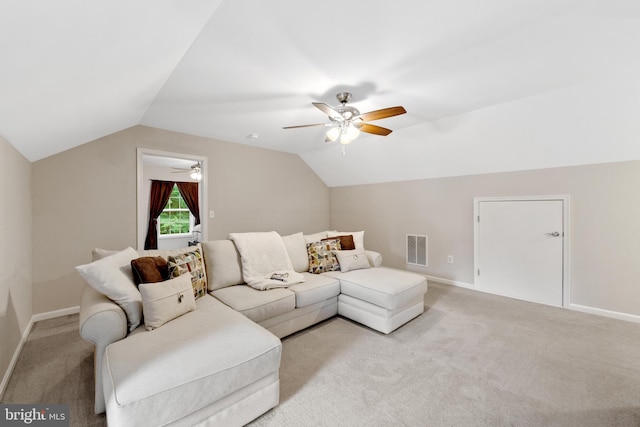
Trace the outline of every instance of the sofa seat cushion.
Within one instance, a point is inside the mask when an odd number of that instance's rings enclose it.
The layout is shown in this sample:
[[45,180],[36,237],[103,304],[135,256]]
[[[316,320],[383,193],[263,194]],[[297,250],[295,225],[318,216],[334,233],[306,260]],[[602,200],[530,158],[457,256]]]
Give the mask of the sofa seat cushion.
[[216,290],[210,293],[224,303],[235,310],[243,314],[248,318],[257,323],[269,318],[282,314],[295,309],[296,300],[295,295],[292,291],[284,288],[279,288],[267,290],[258,290],[246,285],[237,285]]
[[340,281],[331,277],[304,272],[305,281],[288,287],[287,289],[295,293],[296,308],[305,307],[338,295],[340,294]]
[[152,418],[154,425],[164,425],[173,422],[234,392],[250,385],[279,369],[281,353],[281,343],[279,339],[263,328],[210,296],[206,295],[197,300],[197,309],[152,331],[145,331],[142,327],[137,329],[126,338],[109,345],[106,350],[103,366],[103,377],[109,420],[127,419],[128,425],[143,425]]
[[414,273],[401,270],[383,267],[363,269],[346,272],[328,272],[321,275],[339,279],[341,283],[341,293],[390,310],[407,306],[424,297],[427,290],[427,281],[424,276]]

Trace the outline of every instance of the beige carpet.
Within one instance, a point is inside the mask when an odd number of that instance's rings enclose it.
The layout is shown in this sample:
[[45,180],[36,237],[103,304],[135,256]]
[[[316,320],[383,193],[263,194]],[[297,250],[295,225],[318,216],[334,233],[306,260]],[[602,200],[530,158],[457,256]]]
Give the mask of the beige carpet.
[[25,343],[2,399],[2,403],[69,404],[71,425],[84,427],[99,426],[106,426],[105,415],[95,416],[93,409],[93,345],[81,339],[78,332],[78,314],[35,323]]
[[[383,335],[345,319],[338,317],[284,339],[281,372],[281,401],[279,406],[253,422],[252,426],[610,426],[640,426],[640,325],[431,283],[425,302],[426,313],[389,335]],[[91,347],[82,342],[76,332],[60,326],[38,338],[39,330],[47,330],[46,323],[64,321],[56,320],[36,323],[2,402],[35,403],[71,403],[72,426],[105,425],[104,418],[92,415]],[[68,316],[68,322],[77,322],[77,316]]]

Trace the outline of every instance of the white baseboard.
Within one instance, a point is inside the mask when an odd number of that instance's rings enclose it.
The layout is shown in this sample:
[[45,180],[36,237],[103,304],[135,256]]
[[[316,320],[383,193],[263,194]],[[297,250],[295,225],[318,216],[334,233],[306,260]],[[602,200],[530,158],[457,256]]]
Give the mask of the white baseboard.
[[79,306],[75,306],[59,310],[52,311],[44,313],[40,313],[32,316],[27,326],[23,332],[20,341],[17,346],[7,369],[0,384],[0,401],[4,394],[6,387],[7,386],[26,340],[32,328],[34,323],[43,320],[47,320],[71,314],[79,313]]
[[[640,316],[632,314],[614,311],[593,307],[570,303],[565,308],[572,310],[605,317],[638,323],[640,323]],[[457,286],[481,292],[485,292],[478,289],[472,284],[426,275],[427,279],[432,281],[449,285]]]
[[575,304],[569,304],[568,308],[573,310],[596,315],[627,321],[638,323],[640,323],[640,316],[621,312],[614,311],[592,307]]
[[38,321],[46,320],[73,314],[79,313],[80,309],[80,306],[73,306],[75,307],[70,307],[63,309],[42,313],[37,314],[33,316],[31,320],[34,323]]
[[465,282],[462,282],[449,279],[442,278],[434,276],[426,275],[427,280],[428,280],[449,285],[451,285],[466,288],[476,290],[475,286],[473,284],[469,284]]
[[18,359],[25,342],[31,330],[34,321],[32,317],[24,331],[18,344],[15,350],[11,360],[7,369],[0,384],[0,400],[3,398],[6,387],[13,372]]

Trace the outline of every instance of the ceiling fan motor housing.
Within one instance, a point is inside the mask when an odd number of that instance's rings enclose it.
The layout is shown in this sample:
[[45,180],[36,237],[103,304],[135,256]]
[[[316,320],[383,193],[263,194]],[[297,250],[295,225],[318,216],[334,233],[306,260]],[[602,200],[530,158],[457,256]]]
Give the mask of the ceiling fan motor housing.
[[352,94],[348,92],[341,92],[336,95],[337,100],[342,104],[348,103],[350,101]]

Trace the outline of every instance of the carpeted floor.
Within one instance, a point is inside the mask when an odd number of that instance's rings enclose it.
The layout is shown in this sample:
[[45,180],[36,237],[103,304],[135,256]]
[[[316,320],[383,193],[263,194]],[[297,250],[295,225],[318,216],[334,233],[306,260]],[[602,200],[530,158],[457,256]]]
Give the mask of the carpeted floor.
[[[640,426],[640,325],[481,293],[431,282],[425,301],[425,313],[389,335],[381,334],[339,316],[283,339],[280,404],[253,422],[252,427],[277,426]],[[72,426],[101,426],[106,424],[104,416],[93,415],[92,347],[80,339],[77,332],[77,315],[35,324],[4,395],[3,403],[70,403]]]
[[78,330],[78,315],[76,314],[35,323],[24,345],[2,399],[2,403],[65,404],[69,405],[71,425],[85,427],[106,426],[106,419],[104,415],[96,416],[93,409],[93,345],[81,339]]

